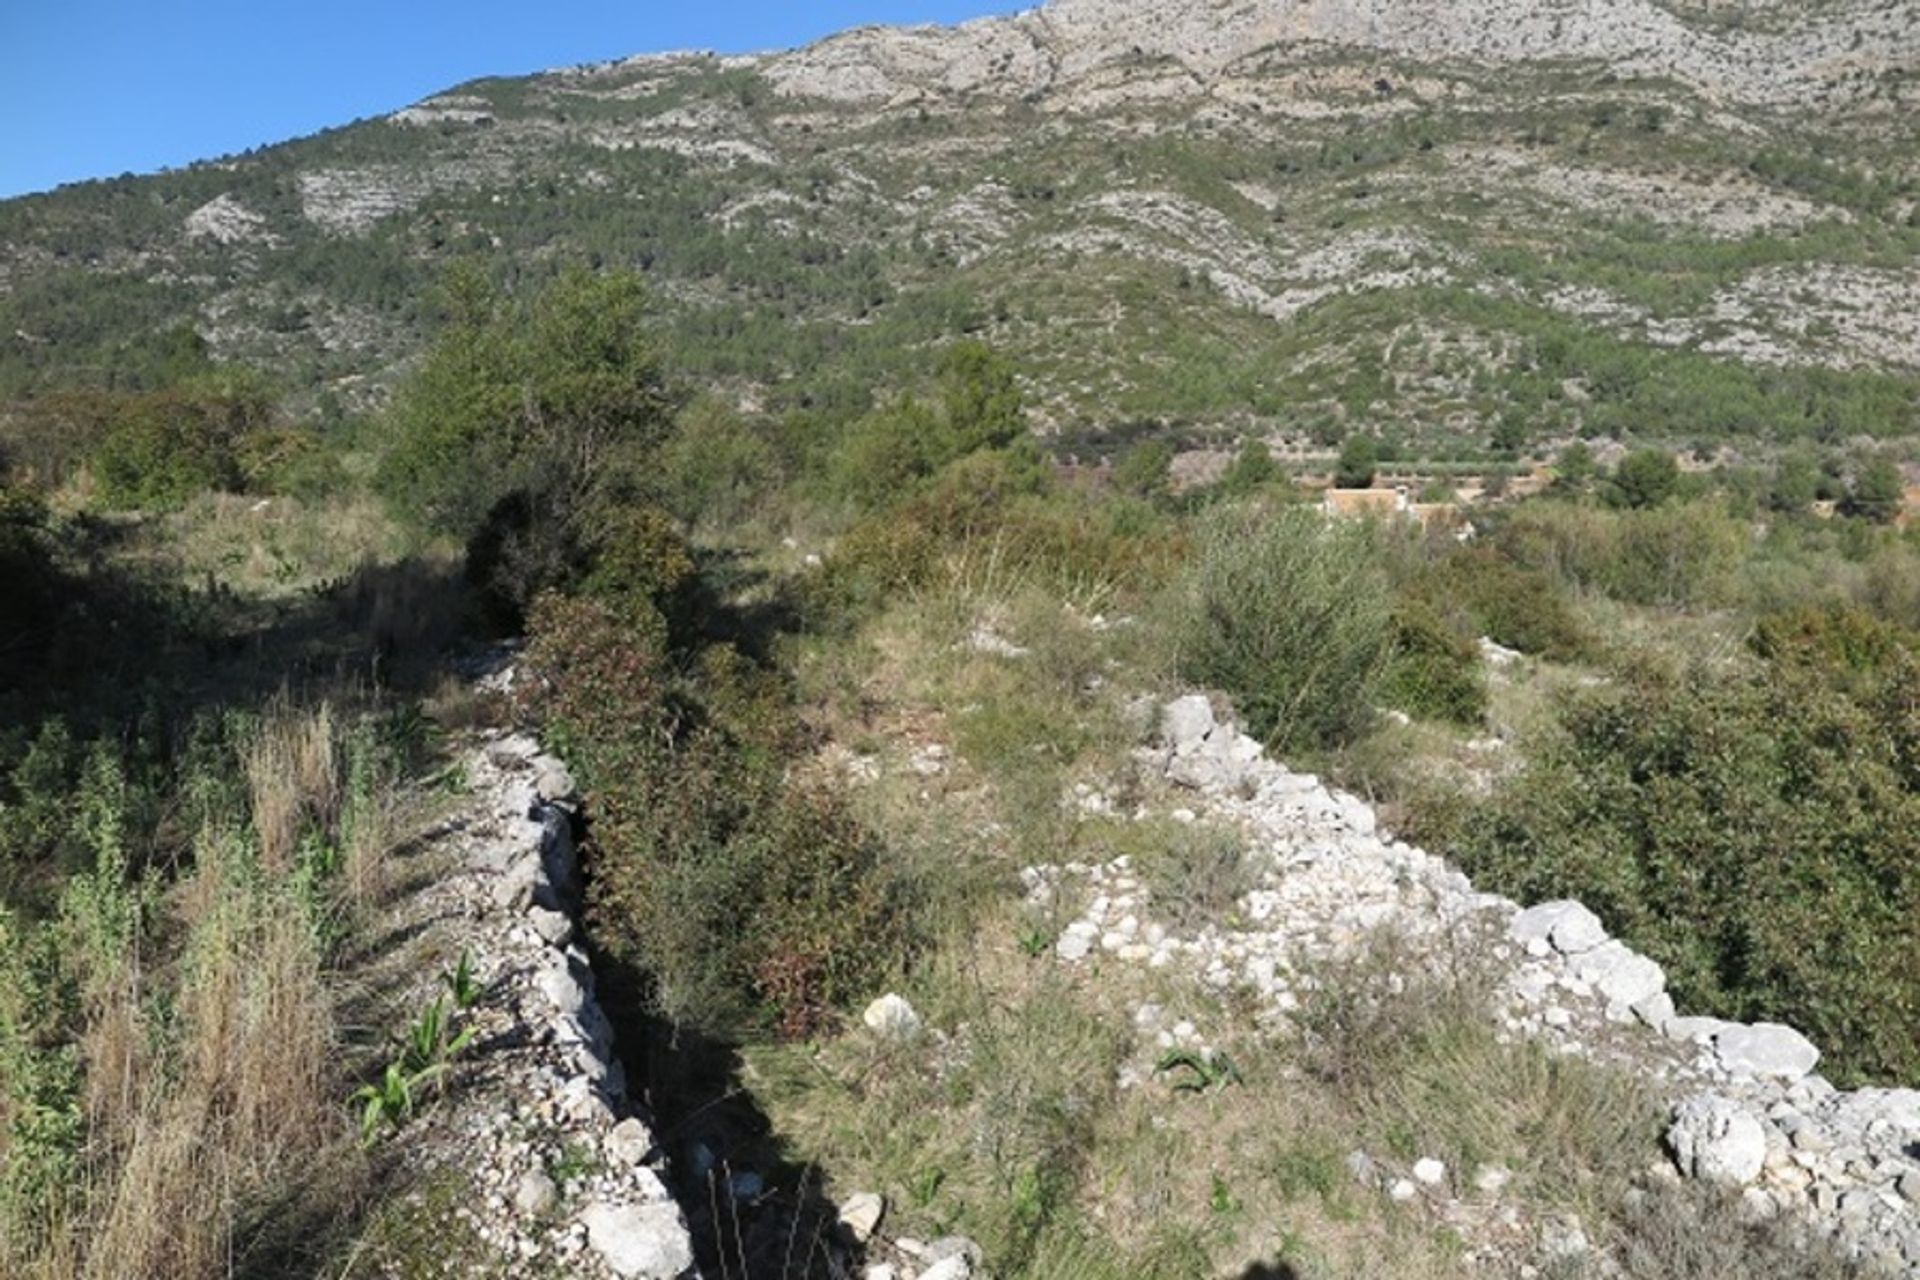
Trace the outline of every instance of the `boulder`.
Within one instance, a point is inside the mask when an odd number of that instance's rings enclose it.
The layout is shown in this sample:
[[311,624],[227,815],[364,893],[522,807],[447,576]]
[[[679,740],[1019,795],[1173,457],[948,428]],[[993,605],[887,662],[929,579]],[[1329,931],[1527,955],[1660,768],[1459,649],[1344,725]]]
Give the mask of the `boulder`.
[[564,947],[572,940],[574,929],[573,920],[564,913],[536,906],[528,913],[528,922],[537,936],[550,946]]
[[539,757],[535,763],[540,769],[535,782],[535,793],[542,801],[555,802],[570,800],[577,794],[576,782],[564,764],[550,757]]
[[612,1272],[621,1277],[636,1277],[645,1280],[674,1280],[692,1267],[694,1258],[690,1240],[677,1208],[670,1203],[638,1206],[595,1203],[585,1209],[580,1220],[587,1230],[588,1243]]
[[1669,1019],[1662,1031],[1670,1039],[1685,1042],[1697,1042],[1715,1037],[1724,1031],[1736,1025],[1721,1019],[1701,1016],[1676,1016]]
[[644,1124],[637,1118],[628,1118],[613,1126],[604,1141],[607,1157],[617,1166],[631,1166],[643,1163],[655,1148],[654,1139]]
[[923,1259],[928,1265],[920,1274],[920,1280],[968,1280],[982,1264],[984,1254],[971,1239],[959,1236],[937,1238],[925,1247]]
[[571,967],[563,957],[555,955],[535,975],[535,986],[562,1015],[578,1014],[585,1002],[585,990],[572,972]]
[[1168,703],[1163,710],[1161,720],[1161,732],[1168,744],[1178,752],[1188,751],[1197,747],[1215,727],[1215,720],[1210,702],[1203,694],[1190,694]]
[[1665,989],[1665,973],[1657,963],[1634,952],[1617,940],[1608,940],[1578,954],[1572,962],[1576,976],[1592,985],[1609,1006],[1624,1011],[1634,1005],[1650,999]]
[[1573,954],[1596,947],[1607,939],[1605,928],[1595,914],[1578,901],[1561,900],[1540,904],[1522,911],[1516,915],[1509,928],[1510,936],[1522,945],[1545,940],[1564,954]]
[[840,1208],[839,1221],[857,1242],[864,1243],[870,1239],[876,1231],[885,1211],[885,1201],[878,1193],[862,1192],[849,1196]]
[[514,1206],[522,1215],[539,1216],[549,1212],[557,1202],[557,1189],[551,1178],[543,1171],[536,1169],[525,1174],[517,1184],[513,1197]]
[[1664,1032],[1675,1017],[1675,1007],[1671,996],[1663,990],[1632,1004],[1632,1014],[1653,1030]]
[[1720,1031],[1713,1041],[1719,1065],[1733,1074],[1794,1079],[1807,1075],[1819,1060],[1820,1052],[1807,1038],[1791,1028],[1780,1024],[1763,1023],[1750,1026],[1737,1024]]
[[1189,749],[1176,754],[1169,763],[1166,776],[1175,784],[1197,790],[1226,790],[1237,786],[1246,774],[1246,765],[1236,758],[1229,744],[1216,735]]
[[863,1023],[883,1039],[895,1041],[911,1040],[921,1031],[922,1023],[917,1011],[902,997],[894,993],[889,993],[872,1002],[863,1013]]
[[1743,1187],[1755,1181],[1763,1170],[1767,1153],[1766,1131],[1761,1121],[1738,1103],[1717,1094],[1699,1093],[1679,1104],[1665,1138],[1681,1171],[1691,1177],[1724,1186]]

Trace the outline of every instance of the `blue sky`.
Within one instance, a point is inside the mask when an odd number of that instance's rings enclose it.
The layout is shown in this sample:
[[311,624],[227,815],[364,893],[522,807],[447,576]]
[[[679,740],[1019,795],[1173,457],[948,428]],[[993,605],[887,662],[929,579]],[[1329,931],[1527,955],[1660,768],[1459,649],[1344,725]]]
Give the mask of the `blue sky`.
[[0,0],[0,197],[51,188],[63,182],[178,166],[392,110],[463,80],[669,49],[702,48],[737,51],[790,46],[856,24],[878,22],[952,21],[1031,6],[1002,0],[638,0],[544,0],[540,3],[428,0],[248,0]]

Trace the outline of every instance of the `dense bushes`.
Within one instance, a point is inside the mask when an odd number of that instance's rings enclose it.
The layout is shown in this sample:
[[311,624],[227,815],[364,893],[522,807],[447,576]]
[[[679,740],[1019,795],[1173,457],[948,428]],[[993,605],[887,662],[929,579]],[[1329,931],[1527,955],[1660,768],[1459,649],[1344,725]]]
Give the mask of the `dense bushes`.
[[1492,887],[1527,899],[1577,895],[1668,968],[1677,996],[1687,1005],[1742,1019],[1771,1018],[1799,1026],[1828,1050],[1835,1078],[1912,1078],[1920,1068],[1920,837],[1920,638],[1852,610],[1801,613],[1766,621],[1755,634],[1753,662],[1732,676],[1705,669],[1638,668],[1621,686],[1585,693],[1564,709],[1564,732],[1494,804],[1472,818],[1458,848],[1468,868]]
[[927,400],[910,397],[866,415],[848,427],[828,465],[833,493],[867,511],[890,506],[950,464],[980,451],[1005,449],[1021,438],[1025,430],[1021,391],[1008,363],[984,344],[968,341],[954,344],[943,354],[932,393]]
[[264,424],[267,412],[263,402],[165,392],[130,398],[121,407],[90,463],[104,499],[112,505],[126,508],[169,509],[206,490],[235,488],[240,484],[239,447],[243,434]]
[[1203,515],[1191,554],[1167,603],[1167,625],[1183,677],[1228,692],[1257,735],[1288,748],[1320,748],[1351,738],[1370,718],[1375,685],[1390,655],[1393,636],[1386,575],[1372,529],[1362,525],[1329,524],[1314,510],[1248,505],[1216,508]]
[[664,621],[645,625],[630,598],[545,596],[531,613],[528,661],[545,690],[537,705],[553,741],[581,771],[594,821],[588,910],[596,944],[651,983],[646,996],[662,1015],[710,1033],[733,1034],[760,1027],[804,1035],[830,1018],[836,1007],[871,990],[905,954],[903,888],[886,877],[876,842],[831,793],[786,777],[799,730],[781,683],[724,648],[707,649],[688,672],[678,669],[666,646]]
[[1577,658],[1589,647],[1589,639],[1566,594],[1545,571],[1519,565],[1495,547],[1476,546],[1452,550],[1432,561],[1423,562],[1400,590],[1403,597],[1447,620],[1470,639],[1483,635],[1520,652],[1562,661]]
[[1734,589],[1733,572],[1750,540],[1747,530],[1714,502],[1671,503],[1650,509],[1617,511],[1552,502],[1528,504],[1514,511],[1496,538],[1500,549],[1519,564],[1547,574],[1570,587],[1598,592],[1633,604],[1681,607],[1729,603]]
[[1488,707],[1486,678],[1478,646],[1429,604],[1415,600],[1397,601],[1392,612],[1393,645],[1379,693],[1385,704],[1411,715],[1469,725],[1480,723]]

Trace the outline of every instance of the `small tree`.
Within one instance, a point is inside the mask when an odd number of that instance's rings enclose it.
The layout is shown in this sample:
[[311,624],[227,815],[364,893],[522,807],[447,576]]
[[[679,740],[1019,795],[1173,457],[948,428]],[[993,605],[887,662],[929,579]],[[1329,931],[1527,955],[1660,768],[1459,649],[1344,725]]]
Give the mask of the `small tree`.
[[1564,492],[1575,493],[1584,492],[1592,481],[1596,471],[1596,464],[1591,449],[1582,441],[1575,441],[1562,450],[1556,460],[1554,487]]
[[1774,511],[1785,513],[1802,513],[1816,500],[1820,485],[1820,470],[1816,460],[1804,453],[1794,453],[1782,459],[1776,468],[1768,494],[1768,504]]
[[1673,496],[1679,485],[1680,477],[1677,459],[1670,452],[1655,448],[1635,450],[1622,460],[1616,468],[1608,496],[1613,505],[1635,509],[1645,509],[1658,506]]
[[1244,442],[1238,454],[1223,478],[1222,485],[1226,492],[1236,495],[1249,494],[1271,483],[1278,474],[1278,469],[1265,442],[1257,437]]
[[1336,469],[1335,484],[1341,488],[1362,489],[1372,487],[1377,471],[1379,460],[1379,445],[1371,435],[1356,434],[1347,438],[1340,452]]
[[1326,522],[1317,513],[1298,507],[1272,508],[1257,503],[1212,509],[1196,532],[1194,552],[1168,599],[1166,617],[1179,668],[1187,679],[1228,692],[1256,735],[1295,749],[1321,748],[1347,742],[1364,727],[1372,711],[1374,690],[1393,645],[1388,585],[1374,531],[1363,524]]
[[511,302],[495,297],[470,276],[456,277],[448,289],[449,326],[401,392],[388,422],[393,444],[381,467],[381,486],[400,509],[432,530],[471,537],[502,501],[517,493],[533,495],[542,508],[584,490],[615,452],[658,444],[671,425],[673,405],[648,321],[644,285],[630,272],[598,276],[572,270],[530,300]]
[[1864,466],[1855,477],[1847,502],[1848,513],[1880,523],[1889,523],[1900,513],[1904,497],[1904,480],[1898,468],[1886,459],[1878,459]]

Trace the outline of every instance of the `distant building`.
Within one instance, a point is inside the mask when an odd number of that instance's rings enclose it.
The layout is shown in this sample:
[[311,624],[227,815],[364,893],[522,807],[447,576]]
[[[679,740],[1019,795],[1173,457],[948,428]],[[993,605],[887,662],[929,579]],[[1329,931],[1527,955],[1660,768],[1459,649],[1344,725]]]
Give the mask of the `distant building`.
[[1406,486],[1393,488],[1346,489],[1328,488],[1321,495],[1322,512],[1330,519],[1377,518],[1402,518],[1410,520],[1424,528],[1453,530],[1463,539],[1473,535],[1459,504],[1454,502],[1420,503],[1411,501]]
[[1322,495],[1323,512],[1330,517],[1350,518],[1366,516],[1405,515],[1412,512],[1407,490],[1404,486],[1391,489],[1378,488],[1352,489],[1328,488]]

